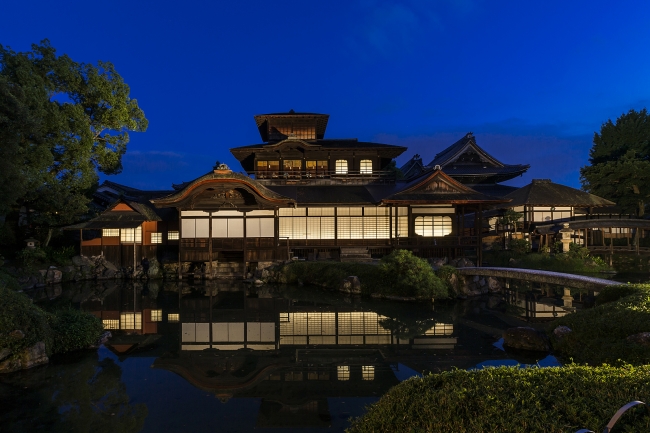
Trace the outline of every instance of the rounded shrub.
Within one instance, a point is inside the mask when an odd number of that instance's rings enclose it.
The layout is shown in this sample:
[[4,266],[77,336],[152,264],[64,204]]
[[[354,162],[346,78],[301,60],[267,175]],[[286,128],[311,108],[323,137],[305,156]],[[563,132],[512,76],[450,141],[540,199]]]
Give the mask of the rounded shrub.
[[426,260],[416,257],[410,250],[395,250],[390,254],[382,258],[379,266],[382,278],[386,283],[388,294],[408,297],[413,296],[425,298],[449,298],[449,291],[446,283],[436,276],[432,268]]
[[101,321],[96,317],[91,314],[81,311],[73,309],[58,310],[52,321],[52,327],[54,338],[54,353],[63,353],[87,348],[96,343],[103,331],[103,327]]
[[32,303],[31,299],[22,293],[10,289],[0,283],[0,350],[9,349],[13,355],[41,341],[44,342],[47,350],[51,352],[53,335],[49,323],[51,315]]

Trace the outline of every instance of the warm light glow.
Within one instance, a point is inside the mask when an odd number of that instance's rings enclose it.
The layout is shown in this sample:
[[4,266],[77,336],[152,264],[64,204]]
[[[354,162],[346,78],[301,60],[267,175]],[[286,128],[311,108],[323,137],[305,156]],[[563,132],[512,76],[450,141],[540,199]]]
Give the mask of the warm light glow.
[[335,164],[335,173],[338,174],[347,174],[348,172],[348,161],[346,160],[336,160]]
[[120,236],[120,229],[103,229],[102,232],[102,236],[105,237],[116,237]]
[[[134,229],[130,228],[125,229],[120,229],[120,241],[127,243],[134,243]],[[140,226],[135,229],[135,238],[136,236],[135,243],[141,243],[142,235],[142,227]]]
[[350,378],[350,370],[349,366],[337,366],[337,379],[340,381],[348,381]]
[[177,231],[169,231],[168,234],[168,240],[178,240],[179,238],[179,232]]
[[151,310],[151,321],[154,322],[158,322],[162,321],[162,310],[158,309],[156,310]]
[[115,330],[120,329],[120,321],[116,319],[103,319],[102,321],[103,327],[104,329],[109,330]]
[[141,313],[125,312],[120,314],[120,329],[125,330],[142,329],[142,320]]
[[151,235],[151,243],[154,244],[161,244],[162,242],[162,233],[160,232],[152,232]]
[[374,380],[375,376],[375,367],[373,366],[362,366],[362,380],[369,381]]
[[372,169],[372,161],[370,160],[361,160],[360,163],[360,173],[365,174],[371,174],[373,170]]
[[177,313],[169,313],[167,316],[168,323],[169,322],[179,322],[179,314]]
[[448,216],[419,216],[415,218],[415,224],[414,228],[416,234],[425,237],[439,237],[448,235],[452,233],[452,219]]

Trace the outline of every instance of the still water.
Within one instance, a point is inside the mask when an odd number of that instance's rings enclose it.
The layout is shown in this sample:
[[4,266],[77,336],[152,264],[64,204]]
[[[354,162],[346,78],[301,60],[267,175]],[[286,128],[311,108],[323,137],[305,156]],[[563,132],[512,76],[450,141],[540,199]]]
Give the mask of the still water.
[[343,431],[349,424],[349,419],[364,414],[364,408],[401,381],[417,375],[451,369],[520,364],[558,365],[556,360],[547,354],[535,355],[505,352],[499,338],[504,329],[525,323],[504,313],[507,309],[500,296],[435,304],[411,304],[348,297],[309,287],[257,287],[231,283],[149,283],[114,282],[90,283],[48,288],[31,294],[36,301],[50,308],[71,305],[93,313],[113,332],[113,339],[98,349],[52,359],[50,365],[0,377],[0,430],[12,432],[40,431],[63,432],[161,432],[212,431],[243,432],[255,430],[310,432]]

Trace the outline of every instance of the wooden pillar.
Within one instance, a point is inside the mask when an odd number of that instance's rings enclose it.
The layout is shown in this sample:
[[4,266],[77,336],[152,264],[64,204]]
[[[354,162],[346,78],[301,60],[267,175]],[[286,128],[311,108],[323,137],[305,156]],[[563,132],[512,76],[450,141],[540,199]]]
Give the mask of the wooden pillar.
[[83,229],[80,229],[80,256],[84,255],[83,254],[82,248],[83,246]]
[[[209,232],[208,231],[209,236],[208,243],[209,262],[208,271],[208,279],[212,281],[213,275],[213,251],[212,228],[212,212],[208,212]],[[212,313],[212,307],[210,310],[210,317]],[[212,296],[212,292],[210,292],[210,297]],[[212,327],[210,325],[210,330]],[[212,302],[209,304],[212,305]],[[211,340],[210,343],[211,345]]]
[[477,238],[477,266],[482,266],[482,224],[483,220],[482,209],[482,204],[479,204],[477,215],[478,224],[477,225],[478,229]]
[[[133,228],[133,276],[135,279],[136,271],[136,264],[137,260],[136,255],[136,228]],[[134,294],[134,330],[135,328],[135,293]],[[134,290],[135,292],[135,287],[134,286]]]
[[[177,271],[179,280],[182,280],[182,266],[181,262],[182,248],[182,238],[183,240],[182,226],[181,209],[176,207],[178,215],[178,229],[179,233],[178,248],[178,267]],[[179,289],[179,301],[180,299],[182,290]]]
[[586,248],[588,248],[587,234],[588,230],[586,227],[584,230],[584,239],[583,246]]

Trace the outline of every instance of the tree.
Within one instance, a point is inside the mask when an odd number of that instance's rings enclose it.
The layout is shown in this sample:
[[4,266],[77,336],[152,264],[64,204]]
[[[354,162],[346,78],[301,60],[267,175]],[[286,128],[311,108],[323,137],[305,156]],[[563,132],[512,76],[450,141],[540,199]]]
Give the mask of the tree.
[[0,202],[0,213],[9,207],[24,206],[30,210],[30,222],[46,230],[45,245],[49,240],[53,228],[73,222],[86,212],[90,193],[98,181],[98,173],[115,174],[122,170],[121,159],[126,150],[129,139],[128,131],[145,131],[149,123],[135,100],[129,97],[130,89],[111,63],[99,61],[96,65],[75,62],[66,55],[58,56],[47,39],[38,45],[34,44],[30,52],[16,52],[0,44],[0,125],[7,129],[0,135],[0,156],[12,155],[9,164],[12,171],[0,175],[13,194],[3,196]]
[[614,124],[610,119],[601,126],[600,134],[595,133],[589,161],[591,165],[581,168],[581,181],[585,191],[607,198],[615,202],[624,212],[633,213],[640,217],[644,215],[645,205],[650,195],[650,116],[645,108],[638,112],[633,110],[620,116]]

